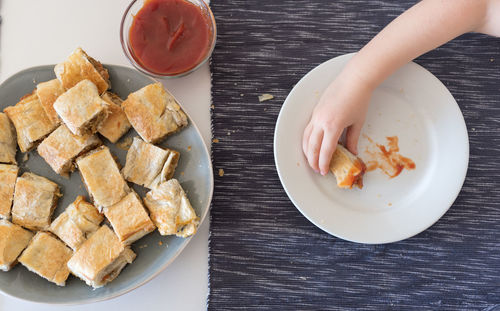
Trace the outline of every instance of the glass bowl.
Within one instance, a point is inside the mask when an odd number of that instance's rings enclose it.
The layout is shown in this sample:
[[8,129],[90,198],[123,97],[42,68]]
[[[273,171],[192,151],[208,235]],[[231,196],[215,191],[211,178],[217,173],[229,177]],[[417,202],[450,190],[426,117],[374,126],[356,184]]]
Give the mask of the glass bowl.
[[199,7],[204,15],[205,13],[209,23],[209,27],[211,31],[210,45],[204,57],[195,65],[186,71],[173,74],[159,73],[147,68],[140,63],[135,56],[129,41],[129,30],[132,25],[134,17],[148,0],[134,0],[129,5],[125,11],[122,18],[120,28],[120,39],[123,51],[130,62],[135,68],[145,74],[159,78],[171,78],[184,76],[196,70],[200,67],[210,58],[215,46],[217,33],[215,19],[211,10],[207,3],[202,0],[184,0]]

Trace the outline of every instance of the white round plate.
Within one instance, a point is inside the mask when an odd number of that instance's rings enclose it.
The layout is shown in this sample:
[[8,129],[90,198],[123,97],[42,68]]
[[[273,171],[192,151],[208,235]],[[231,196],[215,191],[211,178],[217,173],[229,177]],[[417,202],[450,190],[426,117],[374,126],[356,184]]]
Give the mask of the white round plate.
[[469,150],[468,137],[464,119],[454,98],[442,83],[424,68],[414,63],[407,64],[394,74],[374,91],[358,147],[361,158],[368,159],[365,150],[369,143],[366,136],[384,145],[388,136],[399,136],[400,154],[412,159],[417,167],[413,170],[405,170],[398,176],[391,179],[379,170],[366,173],[363,189],[341,189],[337,187],[333,173],[323,177],[310,168],[302,151],[301,144],[303,131],[309,120],[313,109],[325,88],[337,76],[353,54],[349,54],[334,58],[316,67],[301,79],[289,94],[279,114],[274,137],[274,154],[279,177],[288,196],[300,212],[315,225],[330,234],[346,240],[362,243],[388,243],[406,239],[423,231],[436,222],[450,207],[458,195],[465,179],[468,164]]

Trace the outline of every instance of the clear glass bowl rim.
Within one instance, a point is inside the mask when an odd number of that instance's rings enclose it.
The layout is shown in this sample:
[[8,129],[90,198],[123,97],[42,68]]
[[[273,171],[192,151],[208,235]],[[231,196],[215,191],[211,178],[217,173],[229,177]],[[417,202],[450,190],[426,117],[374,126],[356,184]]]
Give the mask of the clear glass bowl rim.
[[127,7],[122,17],[120,27],[120,40],[124,54],[132,65],[138,70],[144,74],[158,78],[173,78],[185,76],[195,71],[203,65],[210,58],[215,47],[217,35],[217,29],[215,19],[209,5],[203,0],[185,0],[200,6],[207,12],[212,28],[212,36],[211,45],[202,61],[201,61],[195,66],[187,71],[175,74],[163,74],[151,71],[138,63],[131,53],[128,42],[129,28],[125,29],[125,23],[127,18],[131,14],[130,11],[137,2],[146,0],[133,0]]

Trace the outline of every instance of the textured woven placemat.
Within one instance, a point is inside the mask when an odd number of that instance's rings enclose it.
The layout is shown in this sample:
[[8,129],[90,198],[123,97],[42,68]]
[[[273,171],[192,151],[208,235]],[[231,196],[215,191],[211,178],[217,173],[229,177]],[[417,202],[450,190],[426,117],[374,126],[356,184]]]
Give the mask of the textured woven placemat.
[[[294,84],[313,67],[333,57],[358,50],[390,21],[412,5],[415,1],[286,0],[282,1],[234,0],[213,0],[211,4],[218,24],[218,41],[212,60],[213,86],[213,121],[215,142],[213,146],[215,190],[211,215],[209,310],[253,309],[258,310],[342,310],[358,308],[365,310],[493,310],[500,302],[500,39],[474,34],[463,36],[416,60],[440,79],[449,89],[460,105],[468,126],[470,141],[470,165],[463,190],[453,206],[437,223],[423,233],[402,242],[375,246],[350,243],[328,235],[313,225],[297,211],[284,192],[276,172],[273,155],[273,139],[275,123],[282,104]],[[259,103],[257,96],[263,93],[273,94],[275,99]]]

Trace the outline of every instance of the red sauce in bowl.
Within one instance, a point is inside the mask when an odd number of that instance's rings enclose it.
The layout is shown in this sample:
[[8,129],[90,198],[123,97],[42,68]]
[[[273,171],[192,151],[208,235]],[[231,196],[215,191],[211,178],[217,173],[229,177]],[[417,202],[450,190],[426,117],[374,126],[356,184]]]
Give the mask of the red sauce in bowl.
[[186,0],[148,0],[134,17],[129,32],[129,42],[133,57],[142,67],[151,72],[161,75],[174,75],[184,73],[194,68],[204,60],[209,52],[212,44],[213,36],[210,17],[198,6]]

